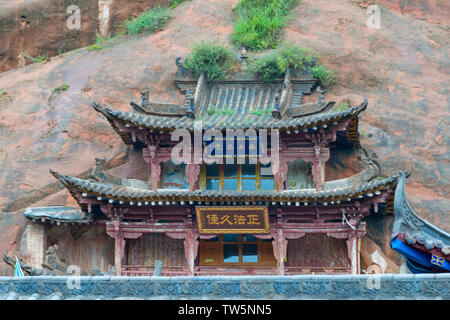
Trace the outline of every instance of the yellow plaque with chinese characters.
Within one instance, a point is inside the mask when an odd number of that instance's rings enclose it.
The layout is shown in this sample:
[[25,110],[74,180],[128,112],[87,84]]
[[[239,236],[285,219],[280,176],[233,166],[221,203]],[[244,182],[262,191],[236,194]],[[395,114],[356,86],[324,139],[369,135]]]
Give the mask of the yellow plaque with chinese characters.
[[224,234],[229,233],[240,234],[265,234],[270,233],[268,210],[267,206],[232,206],[208,207],[196,207],[196,211],[199,231],[200,234]]

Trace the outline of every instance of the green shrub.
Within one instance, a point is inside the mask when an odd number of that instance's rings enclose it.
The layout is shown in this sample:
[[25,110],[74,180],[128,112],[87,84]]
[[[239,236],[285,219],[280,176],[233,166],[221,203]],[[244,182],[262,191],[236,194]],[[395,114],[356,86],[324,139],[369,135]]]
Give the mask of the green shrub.
[[155,31],[160,29],[169,21],[171,10],[170,8],[156,7],[156,8],[149,10],[145,12],[141,15],[134,19],[125,22],[125,26],[128,34],[131,35],[135,35],[140,33],[144,31]]
[[258,59],[250,61],[250,70],[266,82],[272,82],[284,76],[288,68],[293,68],[298,70],[302,70],[305,68],[304,61],[310,62],[313,56],[308,50],[296,45],[292,45],[286,42],[283,46],[277,49],[274,54],[268,55]]
[[27,58],[33,63],[44,63],[48,62],[48,56],[47,54],[43,54],[36,57],[28,56],[25,57]]
[[293,68],[299,70],[304,70],[305,68],[304,62],[310,62],[313,57],[311,53],[307,49],[303,48],[298,45],[294,44],[294,45],[288,43],[284,43],[282,47],[279,48],[275,54],[277,61],[278,66],[281,71],[285,72],[289,68]]
[[180,4],[188,0],[173,0],[170,5],[171,10],[172,9],[176,7]]
[[65,91],[69,88],[69,85],[65,84],[62,85],[58,87],[53,89],[53,93],[59,93]]
[[4,102],[10,100],[10,97],[8,91],[5,89],[0,89],[0,102]]
[[281,37],[282,29],[286,24],[289,11],[298,0],[241,0],[236,7],[236,19],[232,35],[232,39],[237,45],[246,47],[251,50],[263,50],[269,48],[275,48]]
[[104,47],[95,43],[87,47],[88,52],[89,51],[98,50],[102,50],[103,48]]
[[103,49],[106,42],[116,38],[117,37],[109,36],[103,36],[103,37],[96,33],[95,41],[94,44],[91,45],[87,47],[87,50],[90,51],[97,50],[101,50]]
[[318,79],[321,84],[325,87],[329,87],[330,86],[336,82],[336,76],[333,70],[329,69],[327,66],[323,65],[319,65],[311,68],[311,71],[314,78]]
[[202,71],[205,71],[208,78],[213,80],[223,78],[225,74],[232,71],[237,63],[237,59],[227,47],[215,41],[202,41],[202,42],[195,44],[192,53],[188,56],[183,64],[185,68],[193,73],[194,77],[198,77]]
[[275,55],[271,54],[272,55],[267,55],[255,60],[252,59],[250,62],[250,70],[265,82],[268,83],[273,82],[280,78],[284,77],[284,72],[279,68],[277,59]]

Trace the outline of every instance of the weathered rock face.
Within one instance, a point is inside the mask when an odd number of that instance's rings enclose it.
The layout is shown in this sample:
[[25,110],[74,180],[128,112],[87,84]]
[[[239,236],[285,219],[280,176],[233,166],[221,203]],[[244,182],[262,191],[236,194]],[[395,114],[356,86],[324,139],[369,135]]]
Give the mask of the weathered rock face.
[[[89,45],[95,41],[96,33],[102,36],[108,35],[112,31],[116,31],[124,21],[142,12],[146,9],[160,5],[167,5],[170,1],[164,0],[123,1],[113,0],[38,0],[14,1],[0,1],[0,72],[24,66],[25,63],[30,63],[26,56],[36,57],[40,55],[47,55],[51,57],[71,50]],[[80,28],[75,26],[77,11],[73,8],[79,8]]]
[[[122,142],[105,120],[88,105],[94,100],[127,111],[130,100],[140,101],[139,91],[148,86],[151,90],[151,99],[179,103],[183,99],[173,84],[176,57],[186,55],[193,42],[205,39],[216,39],[227,42],[232,29],[232,8],[238,1],[194,0],[182,4],[173,11],[173,18],[164,31],[131,39],[99,51],[79,50],[53,59],[46,64],[37,64],[0,74],[0,90],[7,90],[0,98],[0,211],[7,212],[0,221],[0,252],[7,250],[11,256],[16,249],[23,225],[22,209],[38,202],[52,204],[53,200],[67,198],[59,186],[48,172],[49,167],[64,173],[78,176],[84,174],[95,165],[94,157],[114,158],[116,167],[125,158],[126,150]],[[294,11],[294,17],[286,31],[286,38],[292,42],[315,49],[329,66],[336,70],[339,77],[338,83],[328,94],[327,99],[338,100],[347,95],[354,94],[353,104],[359,103],[363,96],[369,96],[369,106],[361,118],[362,144],[376,152],[384,175],[401,169],[411,169],[412,173],[407,182],[407,194],[412,205],[421,216],[440,227],[449,230],[450,222],[449,209],[448,102],[448,41],[449,37],[448,16],[439,23],[416,18],[421,7],[417,6],[414,14],[381,5],[381,29],[368,29],[366,11],[354,1],[303,0]],[[348,176],[360,170],[357,154],[348,149],[332,154],[332,161],[327,168],[327,180]],[[374,242],[387,262],[398,263],[385,237],[390,237],[390,228],[383,217],[378,217],[379,221],[367,222],[373,225],[379,224],[375,231],[367,233],[373,242],[367,245],[369,255]],[[430,17],[446,8],[446,1],[430,1],[424,16]],[[64,83],[70,88],[59,93],[51,93]]]

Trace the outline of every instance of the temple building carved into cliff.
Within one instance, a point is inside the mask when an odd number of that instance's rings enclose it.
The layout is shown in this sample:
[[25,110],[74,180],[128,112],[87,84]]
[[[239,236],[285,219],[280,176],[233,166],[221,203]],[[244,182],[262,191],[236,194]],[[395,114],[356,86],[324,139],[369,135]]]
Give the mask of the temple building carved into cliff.
[[[79,207],[59,207],[29,208],[24,212],[30,223],[28,237],[35,239],[29,249],[29,264],[39,268],[44,262],[44,253],[48,246],[57,244],[56,236],[49,242],[46,234],[50,225],[68,225],[72,228],[96,229],[114,239],[113,260],[108,270],[116,275],[153,275],[156,261],[162,261],[162,275],[220,275],[357,274],[361,273],[360,258],[360,241],[367,233],[365,218],[372,214],[397,215],[392,244],[408,259],[408,265],[413,272],[449,272],[449,235],[418,218],[406,202],[404,192],[405,172],[381,178],[378,165],[368,157],[364,159],[365,169],[358,174],[337,180],[327,180],[325,166],[333,151],[346,145],[359,145],[358,119],[368,106],[368,99],[345,109],[335,108],[334,102],[327,102],[316,80],[310,77],[296,78],[288,71],[284,80],[268,84],[255,80],[230,79],[210,82],[203,73],[198,79],[178,75],[175,83],[186,97],[183,104],[152,103],[150,91],[142,91],[142,103],[131,103],[132,111],[122,112],[94,102],[93,109],[105,117],[126,146],[130,146],[133,155],[122,171],[132,173],[122,177],[104,170],[105,160],[99,158],[89,178],[78,178],[59,172],[51,171],[77,202]],[[192,146],[196,145],[196,130],[200,130],[200,155],[193,146],[190,155],[184,155],[185,162],[173,161],[173,151],[181,138],[173,139],[176,130],[189,134],[184,136]],[[277,153],[277,165],[261,161],[263,154],[267,156]],[[231,129],[244,132],[244,136],[226,134]],[[313,102],[304,102],[313,93],[319,97]],[[212,149],[208,160],[202,154]],[[214,139],[207,131],[214,130]],[[78,264],[76,260],[65,264]]]

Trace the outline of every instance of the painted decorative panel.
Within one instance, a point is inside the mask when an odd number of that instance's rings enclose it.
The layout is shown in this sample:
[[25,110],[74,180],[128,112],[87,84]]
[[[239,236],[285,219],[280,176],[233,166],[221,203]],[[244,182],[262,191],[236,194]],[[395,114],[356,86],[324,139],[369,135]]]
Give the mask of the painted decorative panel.
[[307,189],[311,189],[315,188],[314,182],[311,169],[312,165],[306,162],[301,159],[297,159],[293,162],[288,164],[287,183],[287,188],[291,190]]
[[187,166],[184,164],[175,165],[170,159],[169,161],[165,162],[163,166],[163,189],[189,189],[189,184],[187,172]]

